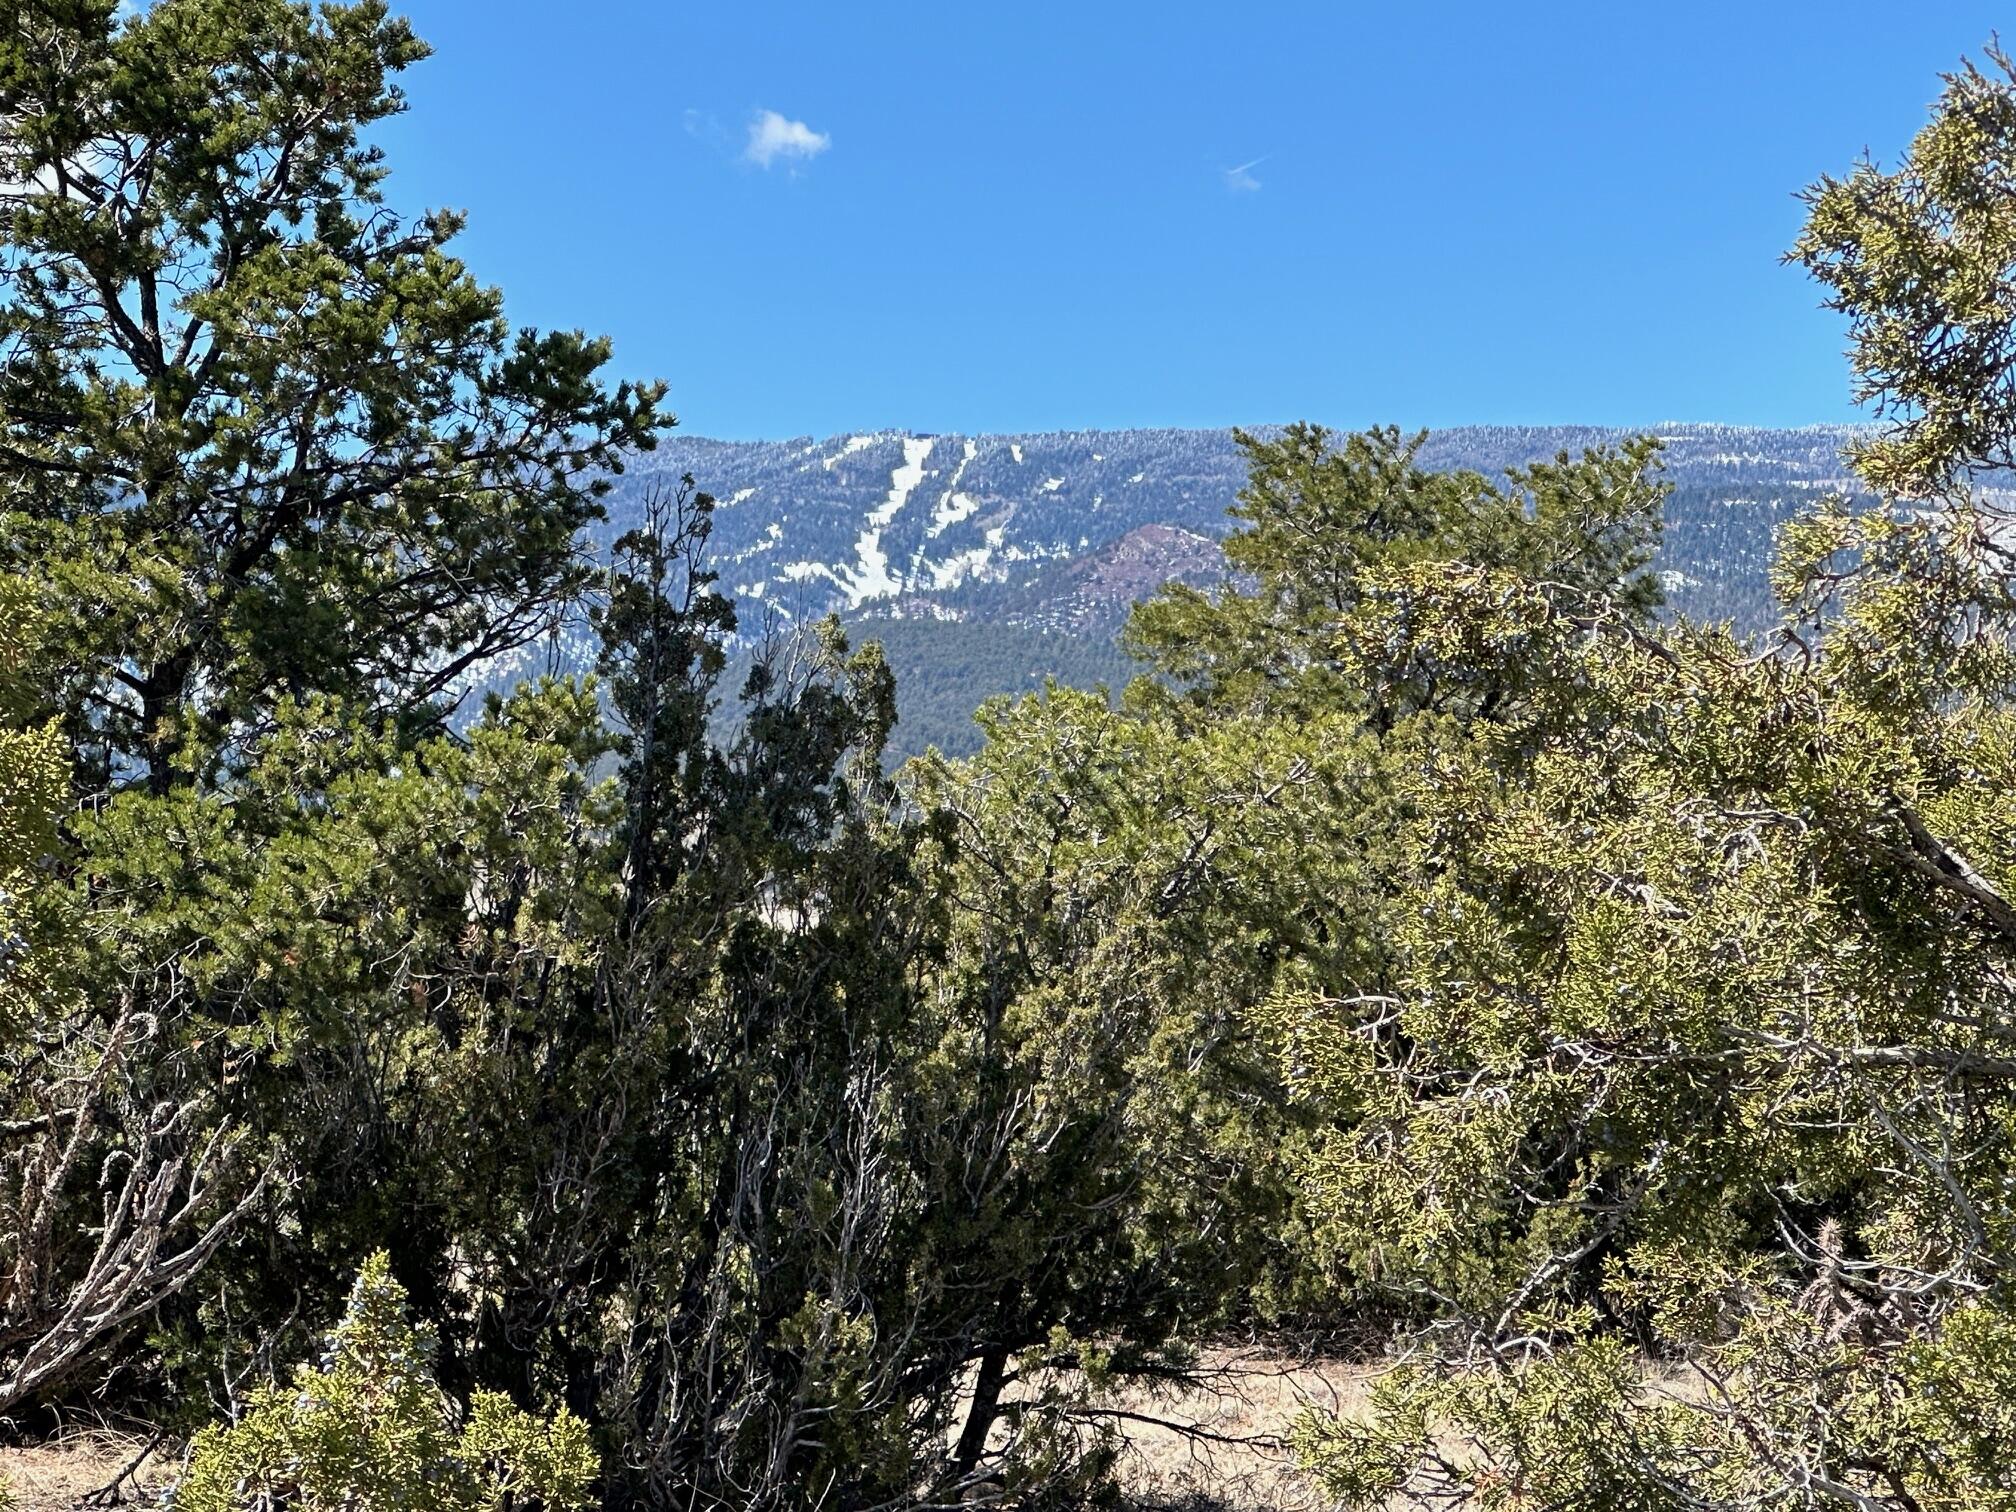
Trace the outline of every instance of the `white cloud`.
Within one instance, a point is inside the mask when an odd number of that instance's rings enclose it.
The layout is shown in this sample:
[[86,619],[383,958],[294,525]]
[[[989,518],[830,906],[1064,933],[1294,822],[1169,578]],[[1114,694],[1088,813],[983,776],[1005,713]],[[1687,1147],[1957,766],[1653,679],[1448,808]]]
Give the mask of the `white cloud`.
[[746,160],[766,169],[779,159],[809,159],[825,151],[830,145],[830,136],[813,130],[804,122],[790,119],[775,111],[765,109],[758,111],[749,126],[748,140],[744,155]]
[[1257,192],[1263,185],[1250,171],[1268,160],[1267,155],[1237,166],[1223,170],[1223,179],[1228,190],[1235,192]]

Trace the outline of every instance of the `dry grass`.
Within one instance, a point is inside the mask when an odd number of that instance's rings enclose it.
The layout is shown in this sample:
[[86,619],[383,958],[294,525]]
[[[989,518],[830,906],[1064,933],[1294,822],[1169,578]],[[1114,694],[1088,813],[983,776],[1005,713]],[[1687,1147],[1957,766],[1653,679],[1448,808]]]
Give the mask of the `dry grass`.
[[[1227,1512],[1314,1512],[1324,1504],[1296,1466],[1286,1440],[1305,1406],[1348,1414],[1362,1399],[1367,1368],[1333,1361],[1295,1361],[1258,1349],[1215,1350],[1202,1364],[1203,1385],[1178,1392],[1125,1391],[1097,1401],[1095,1410],[1109,1414],[1125,1445],[1120,1478],[1130,1501],[1141,1507],[1182,1507]],[[152,1504],[179,1470],[178,1446],[168,1444],[149,1454],[145,1437],[108,1431],[79,1431],[39,1445],[0,1448],[0,1473],[10,1485],[20,1512],[70,1512],[92,1506]],[[134,1466],[117,1487],[117,1503],[97,1494]]]
[[[1201,1363],[1202,1385],[1179,1391],[1126,1390],[1095,1401],[1091,1410],[1119,1430],[1124,1446],[1119,1476],[1129,1503],[1138,1508],[1206,1512],[1317,1512],[1328,1504],[1296,1466],[1288,1441],[1299,1415],[1308,1407],[1348,1418],[1362,1409],[1373,1366],[1334,1360],[1293,1360],[1260,1348],[1214,1350]],[[97,1429],[28,1447],[0,1447],[0,1474],[11,1487],[20,1512],[65,1512],[90,1507],[152,1505],[180,1469],[178,1444],[164,1444],[149,1454],[145,1437]],[[1704,1396],[1700,1379],[1677,1369],[1647,1367],[1647,1386],[1687,1402]],[[99,1494],[119,1477],[116,1499]]]
[[[1131,1504],[1144,1509],[1173,1509],[1177,1512],[1314,1512],[1332,1505],[1296,1466],[1289,1440],[1298,1419],[1308,1407],[1346,1419],[1363,1414],[1376,1365],[1335,1360],[1291,1360],[1256,1349],[1215,1353],[1204,1362],[1211,1379],[1207,1388],[1153,1398],[1136,1391],[1097,1404],[1132,1416],[1115,1417],[1127,1444],[1120,1479]],[[1701,1376],[1682,1367],[1645,1363],[1646,1392],[1697,1406],[1710,1400]],[[1470,1463],[1473,1445],[1454,1436],[1437,1446],[1452,1463]]]
[[1368,1367],[1331,1360],[1295,1360],[1258,1348],[1214,1350],[1199,1363],[1199,1384],[1178,1390],[1131,1387],[1091,1401],[1086,1418],[1115,1428],[1123,1443],[1120,1480],[1129,1504],[1144,1508],[1170,1507],[1215,1512],[1313,1512],[1326,1504],[1296,1465],[1289,1440],[1297,1420],[1307,1407],[1348,1415],[1362,1402]]
[[[109,1431],[80,1431],[33,1446],[0,1446],[0,1473],[10,1488],[20,1512],[67,1512],[89,1506],[124,1505],[153,1502],[180,1468],[172,1444],[150,1453],[147,1438]],[[116,1490],[117,1504],[106,1489],[122,1475]]]
[[1217,1353],[1206,1362],[1211,1374],[1205,1388],[1155,1400],[1138,1395],[1104,1404],[1140,1416],[1116,1420],[1127,1438],[1121,1478],[1129,1497],[1145,1504],[1171,1504],[1271,1512],[1312,1512],[1326,1504],[1296,1465],[1289,1439],[1297,1420],[1310,1405],[1331,1413],[1348,1414],[1362,1401],[1366,1368],[1334,1361],[1295,1361],[1252,1349]]

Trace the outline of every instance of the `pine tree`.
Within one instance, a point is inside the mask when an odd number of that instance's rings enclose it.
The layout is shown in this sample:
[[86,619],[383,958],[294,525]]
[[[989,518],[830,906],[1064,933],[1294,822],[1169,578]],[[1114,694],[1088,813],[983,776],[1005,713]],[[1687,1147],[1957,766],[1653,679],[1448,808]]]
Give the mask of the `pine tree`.
[[316,8],[300,0],[167,0],[123,16],[115,0],[10,0],[0,43],[0,234],[0,505],[11,562],[46,585],[71,669],[63,713],[100,786],[144,781],[156,794],[211,768],[272,723],[281,702],[326,692],[423,724],[463,670],[540,632],[583,579],[574,539],[627,450],[649,447],[666,424],[659,385],[603,384],[608,343],[574,333],[508,329],[498,293],[479,284],[449,250],[462,220],[444,211],[407,221],[383,202],[386,164],[362,133],[404,107],[394,78],[428,50],[379,0]]

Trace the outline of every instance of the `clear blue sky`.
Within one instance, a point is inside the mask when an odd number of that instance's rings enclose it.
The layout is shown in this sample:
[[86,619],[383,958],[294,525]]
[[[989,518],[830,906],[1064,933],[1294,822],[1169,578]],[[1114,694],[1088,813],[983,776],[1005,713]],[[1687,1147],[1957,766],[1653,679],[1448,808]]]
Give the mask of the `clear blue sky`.
[[1743,4],[1385,4],[1072,0],[698,4],[658,0],[407,0],[406,12],[438,53],[406,76],[412,111],[385,129],[395,203],[467,209],[465,254],[481,277],[504,286],[513,320],[610,333],[623,373],[665,377],[686,431],[749,438],[889,427],[963,432],[1316,419],[1336,425],[1713,420],[1774,424],[1851,417],[1840,328],[1801,273],[1776,260],[1798,230],[1798,188],[1867,149],[1892,158],[1922,121],[1940,72],[1986,41],[2007,6],[1756,0]]

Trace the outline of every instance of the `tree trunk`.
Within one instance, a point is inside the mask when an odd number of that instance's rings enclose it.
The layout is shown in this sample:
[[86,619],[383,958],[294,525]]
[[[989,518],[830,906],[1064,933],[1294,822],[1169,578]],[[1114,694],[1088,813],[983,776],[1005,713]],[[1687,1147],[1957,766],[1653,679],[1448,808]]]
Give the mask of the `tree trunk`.
[[999,1401],[1005,1378],[1008,1350],[1003,1346],[987,1346],[981,1356],[971,1406],[955,1452],[954,1469],[961,1481],[972,1474],[985,1450],[989,1433],[998,1414]]
[[184,743],[182,725],[193,666],[191,655],[185,650],[155,664],[141,686],[141,748],[148,765],[147,790],[155,797],[165,796],[176,786],[172,766]]

